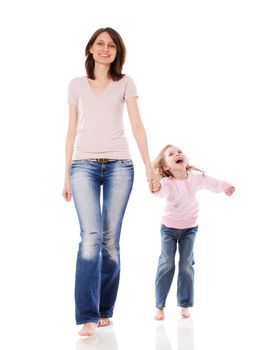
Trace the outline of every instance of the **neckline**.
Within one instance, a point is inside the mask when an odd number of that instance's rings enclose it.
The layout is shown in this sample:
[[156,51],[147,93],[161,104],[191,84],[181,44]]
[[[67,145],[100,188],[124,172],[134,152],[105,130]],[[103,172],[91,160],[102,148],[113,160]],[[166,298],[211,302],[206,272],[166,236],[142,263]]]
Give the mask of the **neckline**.
[[90,84],[89,78],[87,76],[86,78],[87,84],[92,95],[96,98],[101,97],[107,90],[111,84],[112,83],[112,79],[110,79],[110,81],[108,83],[99,94],[96,94]]
[[180,179],[181,178],[176,178],[172,176],[169,177],[175,181],[182,181],[180,182],[189,180],[189,174],[187,174],[186,178]]

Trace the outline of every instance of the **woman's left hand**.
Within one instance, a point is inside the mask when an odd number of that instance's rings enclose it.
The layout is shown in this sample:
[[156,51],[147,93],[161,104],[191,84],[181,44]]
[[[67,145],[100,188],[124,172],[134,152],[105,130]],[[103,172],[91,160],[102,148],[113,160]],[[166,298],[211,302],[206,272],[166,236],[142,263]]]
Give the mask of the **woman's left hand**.
[[159,175],[155,174],[152,168],[153,167],[146,167],[146,172],[147,180],[149,184],[150,191],[153,192],[158,192],[160,189],[160,179]]

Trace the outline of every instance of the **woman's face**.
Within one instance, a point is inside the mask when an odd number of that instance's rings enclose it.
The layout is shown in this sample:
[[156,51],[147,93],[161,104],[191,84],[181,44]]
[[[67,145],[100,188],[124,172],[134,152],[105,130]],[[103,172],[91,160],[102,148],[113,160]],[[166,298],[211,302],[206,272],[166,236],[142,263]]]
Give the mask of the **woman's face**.
[[96,39],[92,46],[90,50],[90,53],[92,53],[94,60],[99,63],[102,64],[110,65],[114,60],[116,56],[117,50],[115,45],[112,39],[108,33],[106,32],[102,32]]

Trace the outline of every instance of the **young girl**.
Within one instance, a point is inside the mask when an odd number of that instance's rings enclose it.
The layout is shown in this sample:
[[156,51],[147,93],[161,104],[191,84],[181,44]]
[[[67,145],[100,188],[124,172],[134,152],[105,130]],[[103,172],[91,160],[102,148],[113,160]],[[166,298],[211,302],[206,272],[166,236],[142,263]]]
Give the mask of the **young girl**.
[[[182,317],[186,318],[191,317],[188,308],[193,306],[194,293],[193,286],[194,279],[193,258],[193,250],[194,242],[197,231],[198,203],[195,197],[197,190],[206,189],[216,193],[223,192],[230,197],[236,189],[229,183],[206,176],[202,170],[189,165],[186,155],[178,148],[172,145],[167,145],[161,151],[153,164],[154,168],[161,178],[161,186],[160,191],[155,195],[166,198],[166,204],[161,223],[161,253],[158,264],[155,287],[156,295],[156,309],[155,320],[164,320],[164,309],[175,271],[175,255],[178,243],[179,254],[180,260],[177,287],[177,297],[178,305],[182,308],[181,313]],[[200,173],[193,173],[193,169],[199,172]]]

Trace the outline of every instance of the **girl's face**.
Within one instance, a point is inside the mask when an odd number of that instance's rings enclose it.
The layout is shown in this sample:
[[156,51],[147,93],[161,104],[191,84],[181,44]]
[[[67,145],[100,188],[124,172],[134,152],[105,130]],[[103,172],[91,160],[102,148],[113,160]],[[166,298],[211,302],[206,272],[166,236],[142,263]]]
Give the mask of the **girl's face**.
[[186,155],[178,148],[173,146],[170,147],[165,150],[164,154],[164,158],[165,162],[164,169],[167,170],[173,171],[176,170],[185,170],[188,162]]
[[92,46],[90,50],[90,54],[91,52],[95,61],[102,64],[106,64],[110,65],[114,60],[116,56],[117,50],[115,45],[112,39],[108,33],[106,32],[102,32],[96,39]]

